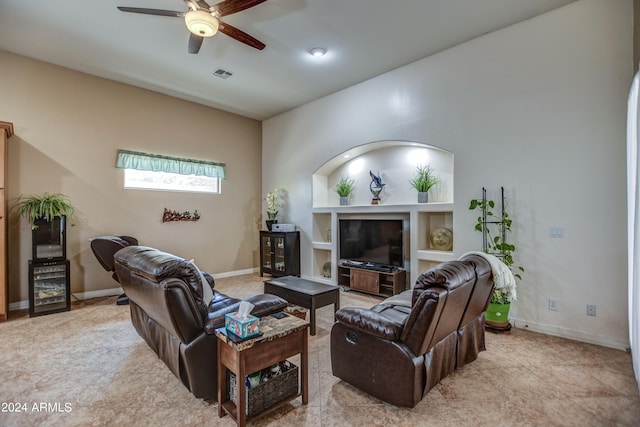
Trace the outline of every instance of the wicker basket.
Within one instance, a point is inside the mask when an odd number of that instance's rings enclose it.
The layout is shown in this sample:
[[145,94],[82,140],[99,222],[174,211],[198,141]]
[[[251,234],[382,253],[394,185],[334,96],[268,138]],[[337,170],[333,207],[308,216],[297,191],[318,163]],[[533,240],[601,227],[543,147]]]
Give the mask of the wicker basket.
[[[279,402],[284,399],[298,393],[298,367],[294,364],[286,361],[288,368],[266,382],[262,382],[258,385],[246,390],[246,414],[250,417],[255,415]],[[229,389],[229,399],[237,405],[236,376],[227,370]]]
[[289,305],[285,308],[285,312],[289,314],[293,315],[303,320],[306,320],[307,311],[305,308],[295,305],[291,304],[287,304]]

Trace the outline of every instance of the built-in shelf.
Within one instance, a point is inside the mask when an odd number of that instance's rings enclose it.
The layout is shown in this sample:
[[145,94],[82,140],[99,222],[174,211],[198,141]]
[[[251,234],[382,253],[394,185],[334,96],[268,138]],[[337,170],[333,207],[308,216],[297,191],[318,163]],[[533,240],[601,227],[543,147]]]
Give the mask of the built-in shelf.
[[454,259],[453,253],[449,251],[422,250],[416,251],[416,255],[419,260],[428,260],[442,262],[450,261]]
[[[434,230],[445,228],[448,235],[453,233],[453,153],[429,145],[406,141],[378,141],[355,147],[334,157],[318,168],[312,176],[312,228],[311,232],[312,274],[315,279],[336,284],[340,282],[338,270],[339,256],[338,251],[338,225],[341,218],[356,218],[360,216],[368,218],[385,217],[402,218],[406,223],[405,243],[405,267],[408,273],[409,284],[413,285],[419,274],[437,264],[454,259],[453,247],[441,250],[433,245],[430,238]],[[418,166],[429,164],[441,182],[429,191],[429,203],[417,204],[417,192],[408,185]],[[334,189],[337,182],[343,175],[355,180],[356,187],[348,205],[340,205],[338,196]],[[371,171],[380,176],[387,185],[381,195],[382,204],[371,205],[372,196],[369,188]],[[326,277],[327,266],[331,266],[331,277]]]
[[329,242],[311,242],[311,245],[313,249],[317,249],[331,251],[332,249],[332,244]]
[[[341,218],[357,217],[370,218],[395,216],[407,219],[408,228],[405,237],[405,265],[408,272],[409,285],[413,284],[421,273],[442,262],[454,260],[453,246],[448,250],[435,250],[430,243],[430,235],[436,228],[447,228],[453,235],[453,203],[426,203],[428,204],[361,206],[343,206],[314,208],[312,212],[313,218],[313,238],[318,240],[311,241],[312,255],[312,274],[315,279],[322,279],[334,284],[339,283],[338,265],[339,261],[338,234],[337,236],[338,225]],[[326,277],[327,265],[331,265],[331,272],[330,277]]]

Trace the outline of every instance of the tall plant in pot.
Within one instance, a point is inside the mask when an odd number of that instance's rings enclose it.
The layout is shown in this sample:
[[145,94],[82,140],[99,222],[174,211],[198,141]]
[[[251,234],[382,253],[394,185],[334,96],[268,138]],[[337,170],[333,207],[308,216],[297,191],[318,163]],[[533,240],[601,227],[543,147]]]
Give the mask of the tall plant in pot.
[[335,186],[335,190],[340,197],[340,205],[349,205],[349,199],[355,188],[355,180],[351,179],[352,178],[342,176]]
[[18,216],[23,217],[29,221],[33,230],[38,228],[37,222],[41,220],[51,221],[58,217],[65,216],[69,218],[72,216],[75,210],[67,196],[57,193],[53,194],[46,193],[40,196],[35,195],[27,196],[21,195],[18,199],[15,206]]
[[410,186],[418,191],[418,203],[428,203],[428,192],[432,187],[441,181],[435,176],[432,168],[428,164],[425,166],[419,164],[416,168],[414,176],[410,181]]
[[496,282],[496,287],[492,295],[489,306],[485,314],[486,323],[491,327],[502,330],[510,328],[508,317],[511,303],[517,300],[516,289],[516,279],[522,280],[523,267],[515,264],[513,255],[516,249],[515,245],[509,242],[507,238],[509,232],[511,232],[512,220],[504,207],[504,193],[500,215],[495,213],[495,202],[485,197],[481,199],[471,199],[469,210],[478,210],[481,214],[477,219],[475,230],[483,233],[483,251],[499,258],[509,269],[514,277]]

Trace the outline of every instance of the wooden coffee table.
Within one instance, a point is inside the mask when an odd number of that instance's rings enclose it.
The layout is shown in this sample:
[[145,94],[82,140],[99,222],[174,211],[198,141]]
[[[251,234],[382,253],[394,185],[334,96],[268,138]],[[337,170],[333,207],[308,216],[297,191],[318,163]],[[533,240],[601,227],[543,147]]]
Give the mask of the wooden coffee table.
[[271,279],[264,282],[264,293],[276,295],[281,297],[290,303],[306,308],[310,310],[310,335],[316,335],[316,309],[330,304],[334,304],[334,314],[340,308],[339,297],[340,287],[321,283],[293,276],[285,276],[283,277]]

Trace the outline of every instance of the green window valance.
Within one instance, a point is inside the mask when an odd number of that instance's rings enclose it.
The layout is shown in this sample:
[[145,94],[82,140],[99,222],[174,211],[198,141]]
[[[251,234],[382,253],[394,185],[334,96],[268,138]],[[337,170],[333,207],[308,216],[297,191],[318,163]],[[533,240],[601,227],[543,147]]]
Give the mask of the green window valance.
[[185,175],[190,175],[226,178],[226,165],[222,163],[184,158],[158,155],[119,149],[117,153],[116,167],[119,168],[174,173]]

